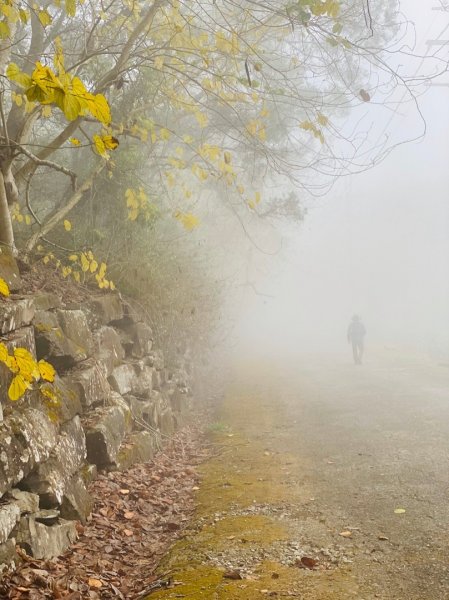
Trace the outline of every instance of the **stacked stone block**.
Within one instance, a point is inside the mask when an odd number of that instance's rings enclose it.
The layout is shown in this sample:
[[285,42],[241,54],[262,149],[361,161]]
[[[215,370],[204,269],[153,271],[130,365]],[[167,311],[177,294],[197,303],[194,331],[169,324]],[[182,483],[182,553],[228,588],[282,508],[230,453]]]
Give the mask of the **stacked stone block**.
[[36,359],[44,359],[53,364],[58,373],[55,383],[60,402],[57,419],[49,413],[37,392],[29,392],[19,402],[11,403],[6,396],[12,374],[0,363],[0,572],[18,563],[16,544],[36,558],[51,558],[62,554],[76,538],[76,522],[86,523],[92,509],[92,501],[87,490],[98,469],[115,470],[128,468],[136,463],[150,460],[183,419],[190,402],[190,379],[185,367],[170,371],[165,365],[163,351],[154,348],[152,331],[148,324],[130,315],[119,294],[98,295],[82,306],[63,306],[55,295],[43,293],[32,296],[9,298],[0,302],[0,338],[9,348],[26,347]]

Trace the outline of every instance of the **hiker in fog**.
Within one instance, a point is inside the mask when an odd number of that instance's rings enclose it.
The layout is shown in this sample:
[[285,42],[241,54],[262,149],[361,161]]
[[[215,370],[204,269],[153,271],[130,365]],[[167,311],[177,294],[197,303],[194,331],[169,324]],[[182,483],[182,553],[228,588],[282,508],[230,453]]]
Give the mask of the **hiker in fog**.
[[348,336],[348,342],[352,344],[354,362],[357,366],[362,364],[362,360],[364,348],[364,339],[366,332],[366,330],[358,315],[354,315],[348,329],[347,338]]

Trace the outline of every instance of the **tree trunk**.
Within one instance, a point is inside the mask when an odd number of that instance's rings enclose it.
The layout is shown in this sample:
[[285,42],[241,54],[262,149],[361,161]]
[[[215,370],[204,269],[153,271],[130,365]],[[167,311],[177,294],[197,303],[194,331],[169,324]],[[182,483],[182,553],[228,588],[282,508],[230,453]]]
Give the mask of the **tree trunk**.
[[4,178],[0,169],[0,245],[9,247],[15,256],[17,253],[14,241],[14,235],[11,216],[8,204],[8,200],[6,192]]
[[86,192],[90,189],[99,173],[106,167],[106,160],[101,160],[91,174],[68,200],[66,204],[57,210],[51,217],[46,220],[41,229],[34,234],[28,241],[25,248],[25,255],[27,258],[36,245],[39,239],[47,235],[78,203]]

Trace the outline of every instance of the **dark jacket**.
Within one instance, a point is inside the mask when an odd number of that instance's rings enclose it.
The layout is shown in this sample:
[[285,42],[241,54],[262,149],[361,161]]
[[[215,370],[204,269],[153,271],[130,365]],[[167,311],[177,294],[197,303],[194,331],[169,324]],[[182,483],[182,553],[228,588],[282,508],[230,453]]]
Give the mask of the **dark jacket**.
[[366,329],[361,321],[352,321],[349,326],[347,335],[349,341],[354,342],[362,342],[366,333]]

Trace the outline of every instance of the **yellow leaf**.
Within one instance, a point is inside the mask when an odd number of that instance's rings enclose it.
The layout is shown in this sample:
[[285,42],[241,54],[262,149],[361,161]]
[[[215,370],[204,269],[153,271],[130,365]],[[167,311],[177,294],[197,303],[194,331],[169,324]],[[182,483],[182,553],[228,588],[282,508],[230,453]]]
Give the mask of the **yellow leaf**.
[[101,279],[104,278],[105,274],[106,274],[107,266],[103,261],[100,266],[99,272],[98,274]]
[[97,153],[101,156],[108,159],[109,155],[107,151],[103,140],[101,136],[97,135],[93,136],[94,147]]
[[0,278],[0,294],[7,297],[8,295],[9,297],[10,293],[9,287],[7,283],[4,279]]
[[30,381],[39,377],[39,375],[36,361],[30,352],[25,348],[18,347],[14,351],[14,357],[20,372],[26,380]]
[[74,17],[76,14],[76,0],[65,0],[65,8],[66,12],[69,16]]
[[14,63],[10,63],[7,68],[6,72],[6,76],[12,81],[16,83],[22,87],[27,88],[32,85],[32,81],[31,77],[27,74],[21,71],[18,66]]
[[160,139],[164,141],[168,141],[170,139],[171,135],[170,130],[169,132],[166,128],[162,128],[159,132]]
[[81,279],[79,270],[72,273],[72,275],[73,277],[76,282],[80,283]]
[[326,127],[327,126],[329,122],[328,118],[324,115],[320,113],[319,112],[317,120],[320,125],[324,127]]
[[51,117],[52,113],[52,109],[50,105],[47,105],[42,108],[42,115],[44,118],[48,118]]
[[82,108],[79,98],[72,93],[66,92],[64,95],[62,103],[62,109],[66,117],[69,121],[73,121],[80,115]]
[[81,145],[81,141],[78,139],[73,137],[69,139],[69,142],[74,146],[79,146]]
[[406,510],[402,508],[396,508],[394,511],[395,514],[402,514],[406,513]]
[[39,20],[43,27],[45,27],[51,24],[52,22],[52,18],[48,11],[45,9],[41,9],[37,14]]
[[20,21],[21,19],[22,23],[26,24],[28,21],[29,16],[27,11],[21,8],[19,11]]
[[64,65],[64,57],[62,43],[61,39],[59,36],[55,38],[55,52],[53,61],[55,68],[61,76],[65,72]]
[[9,400],[14,401],[19,400],[30,386],[29,381],[28,383],[20,373],[13,378],[8,391]]
[[12,92],[12,99],[15,104],[19,107],[21,107],[23,104],[23,96],[14,92]]
[[190,213],[183,213],[179,211],[174,215],[177,220],[182,224],[187,231],[191,231],[198,227],[200,222],[198,217]]
[[67,232],[71,231],[72,227],[72,225],[70,221],[68,220],[64,220],[63,225],[64,223],[64,227]]
[[3,342],[0,342],[0,362],[6,362],[9,356],[9,354],[8,350],[6,346]]
[[105,148],[110,150],[114,150],[119,146],[119,142],[117,138],[111,135],[106,135],[108,136],[103,136],[102,138]]
[[55,380],[56,372],[53,366],[49,363],[44,360],[40,360],[38,364],[39,371],[41,378],[47,381],[52,382]]
[[114,283],[115,282],[110,281],[110,288],[113,292],[116,288],[116,287]]
[[154,61],[154,65],[156,69],[161,70],[164,64],[164,57],[162,56],[157,56]]
[[201,128],[205,128],[207,125],[209,120],[207,116],[199,111],[195,113],[195,117]]
[[84,253],[81,253],[80,257],[81,263],[81,267],[83,272],[87,272],[89,270],[90,264],[89,260],[88,259]]
[[98,266],[98,265],[97,261],[93,260],[92,261],[90,264],[90,272],[93,273],[97,270]]
[[91,98],[89,95],[89,101],[88,105],[91,113],[95,118],[105,125],[109,125],[111,121],[111,116],[110,107],[105,97],[101,94],[97,94]]
[[76,262],[78,259],[78,255],[74,254],[73,254],[68,257],[69,261],[74,262]]

